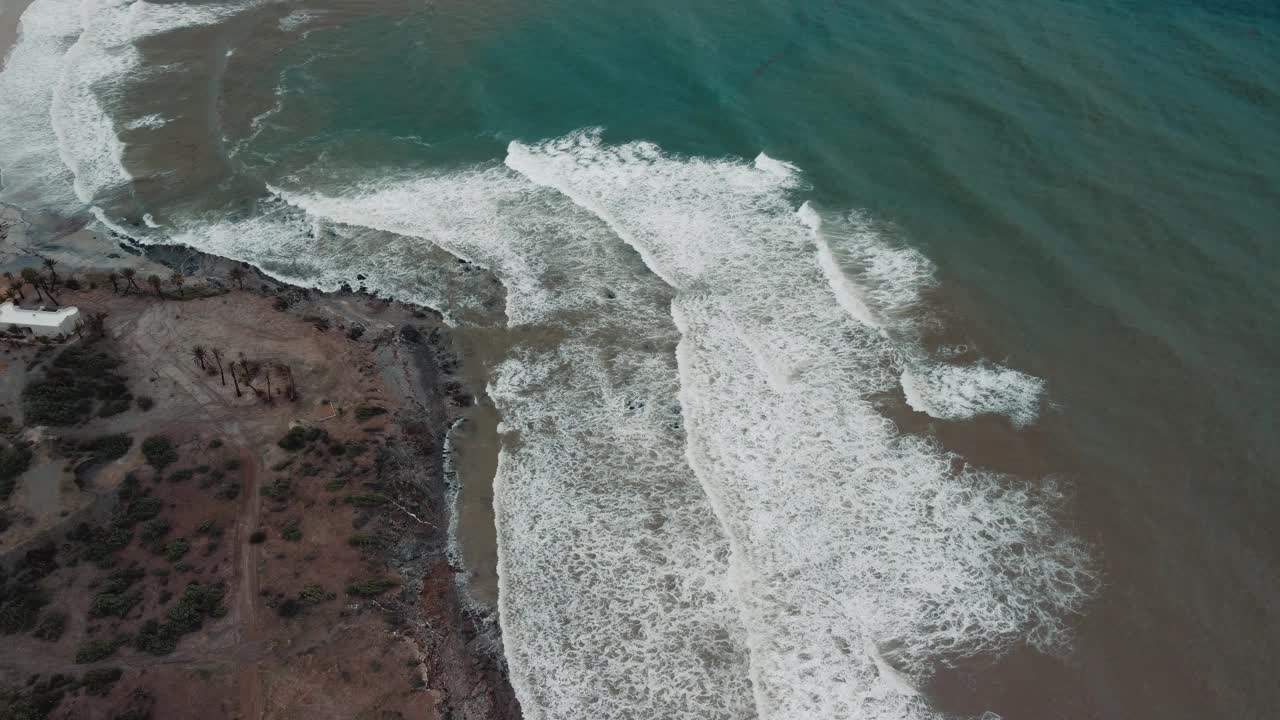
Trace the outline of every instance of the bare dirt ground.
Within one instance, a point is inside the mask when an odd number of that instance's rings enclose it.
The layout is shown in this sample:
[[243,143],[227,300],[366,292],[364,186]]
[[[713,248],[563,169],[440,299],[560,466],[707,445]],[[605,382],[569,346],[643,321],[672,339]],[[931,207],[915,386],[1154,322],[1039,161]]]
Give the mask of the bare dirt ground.
[[[105,695],[67,694],[49,718],[113,718],[132,710],[160,718],[512,718],[520,716],[488,624],[465,615],[445,559],[438,447],[448,420],[429,346],[402,340],[396,330],[407,321],[430,330],[428,316],[351,294],[336,298],[279,291],[289,298],[233,289],[182,301],[138,293],[116,294],[103,276],[83,275],[83,290],[59,295],[84,313],[107,312],[105,345],[124,358],[132,394],[155,402],[77,427],[49,428],[39,444],[41,461],[22,477],[7,509],[21,520],[0,536],[0,561],[10,562],[42,540],[58,545],[58,568],[42,580],[54,612],[66,613],[66,628],[57,640],[41,640],[28,633],[6,636],[0,646],[0,688],[17,686],[33,675],[78,675],[92,669],[119,668],[123,675]],[[144,543],[148,524],[137,525],[132,542],[114,554],[113,569],[141,567],[134,604],[117,617],[94,612],[109,571],[75,558],[76,545],[64,537],[75,521],[101,522],[124,505],[117,493],[131,487],[160,502],[164,532]],[[165,618],[190,583],[225,587],[222,617],[208,617],[168,654],[150,654],[126,642],[104,660],[76,662],[87,643],[125,635],[136,638],[145,620]],[[83,490],[55,454],[59,439],[83,440],[115,433],[130,434],[134,442],[125,456],[94,467]],[[37,349],[14,346],[0,361],[22,370],[0,380],[0,413],[19,417],[25,370]],[[261,374],[237,395],[229,366],[242,357],[265,368],[287,364],[300,397],[289,400],[285,374]],[[147,464],[140,447],[150,436],[165,436],[176,449],[176,460],[160,469]],[[389,582],[385,590],[352,595],[350,585],[374,578]],[[389,479],[379,458],[410,456],[399,475]],[[293,427],[303,443],[286,449],[280,442]],[[208,350],[204,369],[191,352],[196,344]],[[355,321],[366,329],[357,339],[346,332]],[[202,295],[198,281],[189,285],[188,295]],[[221,351],[221,372],[211,354]]]

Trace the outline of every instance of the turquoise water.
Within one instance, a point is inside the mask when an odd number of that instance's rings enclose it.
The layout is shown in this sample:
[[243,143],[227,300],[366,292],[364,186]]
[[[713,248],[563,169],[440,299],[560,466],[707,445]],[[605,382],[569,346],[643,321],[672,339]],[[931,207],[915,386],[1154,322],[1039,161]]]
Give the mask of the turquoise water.
[[[430,266],[422,241],[488,267],[506,284],[508,315],[566,338],[556,363],[515,341],[492,395],[521,439],[508,441],[497,508],[507,581],[508,658],[529,717],[727,717],[924,717],[929,708],[964,717],[990,710],[1010,718],[1266,718],[1280,712],[1280,554],[1277,413],[1280,397],[1280,8],[1263,2],[680,2],[486,1],[405,7],[376,3],[313,2],[298,31],[272,30],[285,9],[259,9],[198,36],[211,61],[182,87],[209,87],[226,174],[176,198],[137,180],[90,198],[110,216],[137,223],[145,210],[184,242],[254,261],[281,275],[329,286],[363,269],[381,290],[466,315],[472,286]],[[970,601],[964,582],[920,599],[908,591],[861,597],[856,584],[892,573],[887,566],[813,587],[858,605],[848,624],[899,634],[869,640],[923,694],[901,702],[862,699],[830,712],[822,697],[889,692],[886,664],[833,672],[804,645],[793,648],[752,622],[801,637],[828,606],[795,598],[776,616],[746,577],[804,579],[804,562],[769,575],[783,548],[753,539],[787,535],[744,485],[797,467],[832,485],[830,510],[816,496],[793,528],[898,499],[870,488],[839,509],[839,479],[879,462],[931,489],[930,450],[900,450],[912,438],[940,439],[956,466],[996,467],[1034,485],[1069,488],[1053,532],[1084,542],[1103,582],[1084,604],[1012,589],[990,601],[1020,619],[1018,633],[987,631],[980,618],[970,640],[931,647],[929,622],[904,628],[883,617]],[[1033,423],[1018,423],[1016,412],[924,413],[897,375],[925,357],[1001,365],[1045,382]],[[845,270],[868,295],[877,332],[850,329],[799,305],[813,294],[780,215],[811,201]],[[735,362],[754,353],[794,361],[754,403],[796,415],[756,438],[763,461],[706,418],[738,416],[698,394],[733,396],[706,367],[754,376]],[[620,587],[571,611],[592,618],[616,602],[616,624],[655,619],[655,626],[613,637],[592,626],[559,638],[540,662],[539,625],[576,616],[534,613],[526,573],[549,573],[566,587]],[[685,409],[671,436],[630,434],[615,446],[580,445],[570,414],[634,392]],[[635,553],[625,561],[662,580],[597,566],[593,535],[622,526],[637,507],[653,514],[644,527],[703,531],[689,552],[646,538],[628,546],[675,559],[666,565]],[[245,211],[270,185],[309,217],[292,231],[192,230],[192,208]],[[785,435],[805,419],[860,428],[844,437],[853,448],[881,430],[854,405],[830,401],[841,389],[878,407],[906,440],[844,454],[816,430],[810,447]],[[832,535],[798,533],[786,542],[849,574],[860,568],[858,529],[884,520],[878,516]],[[983,538],[1024,521],[1028,536],[1000,547],[1034,559],[1041,515],[949,528]],[[528,527],[556,527],[551,544],[584,546],[557,559],[591,580],[538,567]],[[672,451],[635,478],[593,455],[648,445]],[[572,497],[577,513],[614,518],[561,529],[530,489]],[[715,305],[737,323],[742,346],[715,363],[710,348],[732,348],[698,312]],[[628,601],[661,588],[700,610],[696,622]],[[721,464],[759,460],[736,476],[677,466],[681,442]],[[1075,631],[1071,643],[1036,643],[1038,604]],[[890,565],[952,550],[906,533]],[[154,144],[139,140],[123,157],[184,177]],[[761,152],[796,169],[773,186],[747,168]],[[694,664],[719,684],[663,675],[663,651]],[[816,366],[829,370],[803,407],[784,387]],[[596,375],[566,379],[545,368],[608,356]],[[859,350],[855,373],[819,339],[840,334]],[[728,562],[731,592],[688,579]],[[652,684],[609,692],[610,663]],[[760,299],[725,286],[759,287],[779,311],[733,314]],[[776,321],[815,322],[812,334],[751,333]],[[534,408],[546,408],[563,432],[542,437]],[[676,638],[705,626],[715,639],[688,649]],[[959,572],[1020,575],[1001,561]],[[778,483],[778,501],[814,488]],[[127,100],[108,108],[122,127]],[[539,485],[559,473],[573,483]],[[552,447],[549,461],[526,448]],[[570,393],[599,380],[601,391]]]
[[[1094,717],[1264,717],[1280,702],[1269,674],[1280,646],[1275,511],[1280,505],[1276,409],[1280,396],[1280,274],[1280,10],[1263,2],[1035,2],[703,2],[592,2],[443,4],[406,18],[369,20],[315,35],[289,51],[282,65],[310,60],[304,69],[284,72],[288,108],[315,118],[321,138],[298,139],[289,126],[262,135],[252,151],[276,151],[292,142],[340,147],[353,134],[383,138],[395,162],[443,165],[503,157],[510,140],[535,141],[598,125],[608,143],[642,139],[686,155],[752,157],[762,151],[800,166],[811,196],[828,206],[863,208],[936,263],[945,304],[972,343],[1047,381],[1054,408],[1031,443],[1045,468],[1071,473],[1079,485],[1074,521],[1098,544],[1107,569],[1107,590],[1083,625],[1075,671],[1083,676]],[[1023,691],[1006,691],[1036,709],[1020,716],[1049,717],[1062,698],[1031,702]],[[393,142],[407,136],[427,147]]]

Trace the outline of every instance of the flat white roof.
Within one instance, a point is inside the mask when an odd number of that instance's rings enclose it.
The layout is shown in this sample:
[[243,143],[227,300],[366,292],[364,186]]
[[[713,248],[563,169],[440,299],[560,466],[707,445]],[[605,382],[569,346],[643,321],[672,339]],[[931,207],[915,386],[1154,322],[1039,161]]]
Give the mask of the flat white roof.
[[31,310],[17,307],[11,302],[0,303],[0,329],[12,324],[30,327],[40,327],[54,329],[65,327],[64,322],[78,315],[78,309],[74,307],[64,307],[53,311]]

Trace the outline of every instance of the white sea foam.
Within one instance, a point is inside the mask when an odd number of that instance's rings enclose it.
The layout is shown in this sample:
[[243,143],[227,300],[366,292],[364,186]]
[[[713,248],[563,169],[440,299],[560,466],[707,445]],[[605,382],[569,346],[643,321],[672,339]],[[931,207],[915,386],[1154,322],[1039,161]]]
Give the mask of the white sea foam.
[[497,369],[488,392],[502,413],[504,444],[494,485],[500,553],[500,617],[513,680],[527,718],[753,718],[742,631],[725,586],[726,542],[700,487],[684,460],[674,349],[677,338],[667,310],[667,290],[602,223],[558,196],[499,168],[359,187],[339,198],[285,193],[289,201],[316,215],[427,239],[493,270],[507,286],[509,325],[535,337],[547,332],[556,340],[521,343]]
[[923,364],[905,369],[900,380],[908,404],[915,410],[939,419],[962,420],[983,414],[996,413],[1008,416],[1015,426],[1023,427],[1034,423],[1038,415],[1044,384],[1041,379],[1007,368],[983,362],[963,366],[941,363]]
[[159,114],[149,114],[123,123],[124,128],[129,130],[152,129],[157,129],[163,127],[169,123],[169,119]]
[[134,178],[126,168],[124,157],[126,147],[116,131],[117,123],[126,128],[157,127],[158,117],[153,114],[127,120],[122,114],[128,110],[120,98],[127,93],[127,84],[136,74],[166,72],[174,68],[143,66],[143,58],[136,44],[147,38],[184,29],[214,26],[258,6],[259,2],[227,3],[149,3],[142,0],[84,0],[79,4],[80,36],[66,52],[52,101],[52,127],[58,139],[58,155],[73,174],[75,193],[86,205],[126,186]]
[[819,265],[830,284],[837,300],[850,315],[861,323],[872,328],[881,328],[881,322],[865,301],[863,295],[865,291],[857,288],[851,278],[843,271],[827,237],[822,231],[822,219],[816,210],[807,202],[800,207],[797,214],[800,220],[814,235]]
[[314,20],[318,14],[312,11],[299,9],[292,11],[278,21],[278,28],[283,32],[292,32]]
[[506,163],[536,182],[556,189],[607,221],[677,292],[671,309],[682,336],[678,352],[689,459],[733,544],[731,580],[748,637],[757,710],[763,718],[923,717],[929,715],[920,698],[903,692],[904,678],[921,681],[940,657],[999,652],[1023,638],[1041,647],[1056,647],[1067,635],[1063,618],[1082,607],[1094,584],[1082,545],[1052,525],[1055,493],[988,473],[953,469],[950,456],[924,437],[899,435],[865,398],[896,382],[890,346],[874,329],[854,322],[833,299],[809,233],[787,200],[795,176],[742,163],[668,157],[647,143],[606,148],[595,134],[581,133],[535,146],[512,143]]
[[0,168],[4,200],[28,208],[46,208],[67,214],[83,208],[72,188],[73,176],[61,162],[58,151],[58,139],[51,126],[50,115],[56,78],[61,74],[64,56],[81,32],[76,15],[78,0],[35,0],[22,15],[19,25],[19,37],[0,76]]
[[856,321],[879,332],[890,347],[894,366],[900,369],[900,384],[911,409],[945,420],[963,420],[986,414],[1004,414],[1018,427],[1032,425],[1037,418],[1046,383],[1036,377],[984,361],[962,366],[946,362],[955,348],[942,348],[930,353],[919,342],[920,325],[928,320],[921,307],[921,292],[934,284],[933,266],[919,251],[888,241],[870,219],[857,212],[827,220],[810,203],[803,204],[797,213],[800,221],[810,230],[815,244],[818,264],[839,304]]

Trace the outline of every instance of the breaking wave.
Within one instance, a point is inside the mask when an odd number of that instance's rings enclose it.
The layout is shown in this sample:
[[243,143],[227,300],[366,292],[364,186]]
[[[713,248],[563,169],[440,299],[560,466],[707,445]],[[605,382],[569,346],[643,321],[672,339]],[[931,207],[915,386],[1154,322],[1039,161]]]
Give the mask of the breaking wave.
[[1019,426],[1034,423],[1044,389],[1040,379],[986,362],[954,364],[922,347],[920,291],[933,283],[933,268],[920,253],[888,242],[865,217],[796,205],[800,169],[762,154],[753,162],[673,156],[652,143],[606,144],[591,130],[536,144],[511,143],[504,162],[428,176],[370,178],[327,191],[288,180],[241,215],[167,214],[128,225],[111,217],[109,198],[132,183],[117,128],[144,133],[164,126],[169,116],[135,112],[108,90],[123,75],[142,70],[137,40],[176,28],[219,23],[252,5],[36,0],[22,20],[22,38],[0,78],[0,157],[6,197],[58,208],[92,205],[101,222],[142,242],[177,242],[255,264],[279,279],[333,290],[347,283],[437,308],[454,324],[499,323],[510,330],[511,343],[487,390],[501,413],[503,444],[495,480],[502,627],[511,676],[528,718],[922,718],[935,716],[919,689],[940,662],[978,654],[999,654],[1020,641],[1051,651],[1067,642],[1068,624],[1097,588],[1084,545],[1053,521],[1063,499],[1056,487],[974,469],[924,435],[905,434],[875,409],[873,397],[900,389],[911,408],[951,421],[999,411]]
[[1081,608],[1094,588],[1083,545],[1053,528],[1057,493],[987,472],[956,468],[947,452],[925,437],[899,434],[866,398],[894,383],[892,347],[879,332],[851,319],[833,299],[816,257],[811,235],[788,201],[795,174],[777,172],[778,166],[669,156],[650,143],[605,147],[594,133],[581,133],[535,146],[512,143],[506,163],[537,183],[558,190],[608,223],[675,292],[671,311],[682,336],[677,353],[688,461],[708,494],[733,548],[728,577],[748,638],[757,709],[761,717],[914,717],[927,712],[918,696],[903,692],[903,677],[919,683],[939,658],[1001,652],[1021,639],[1045,649],[1060,646],[1068,633],[1063,619]]
[[73,175],[61,160],[58,137],[50,121],[56,79],[61,75],[65,56],[80,34],[75,0],[34,0],[21,17],[18,30],[19,40],[9,55],[0,78],[0,156],[0,179],[4,186],[0,198],[7,202],[33,209],[39,208],[68,213],[83,208],[72,190]]

